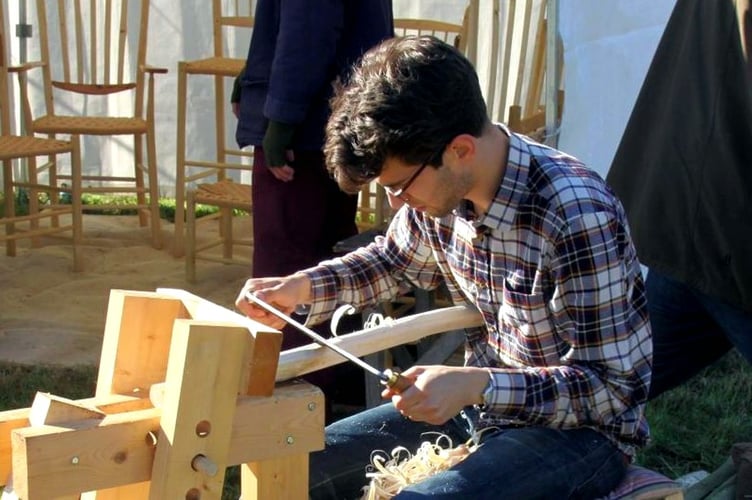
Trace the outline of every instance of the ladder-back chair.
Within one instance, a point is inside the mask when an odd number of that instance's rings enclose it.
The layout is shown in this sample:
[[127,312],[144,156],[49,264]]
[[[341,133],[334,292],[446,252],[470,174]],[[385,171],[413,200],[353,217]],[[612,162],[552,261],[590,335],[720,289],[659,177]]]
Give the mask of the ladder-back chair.
[[[186,194],[189,189],[196,189],[201,182],[218,182],[212,189],[214,199],[223,204],[236,202],[237,186],[222,182],[234,175],[236,181],[242,181],[243,172],[250,172],[252,165],[252,153],[227,144],[235,139],[227,136],[226,111],[230,106],[226,86],[230,85],[243,69],[254,22],[254,0],[235,0],[229,1],[211,0],[213,27],[213,54],[207,58],[178,62],[177,144],[176,161],[176,205],[173,250],[173,255],[180,257],[185,252]],[[188,75],[214,77],[214,96],[215,158],[210,160],[188,159],[186,150],[188,87]],[[244,52],[240,53],[232,43],[233,39],[242,38]],[[226,192],[223,201],[222,187],[232,188]],[[220,227],[227,227],[227,221],[220,221]],[[242,204],[250,207],[250,197]],[[220,217],[229,212],[220,209]],[[195,116],[196,121],[206,118]],[[236,160],[228,163],[228,157]]]
[[[65,173],[58,172],[58,180],[82,184],[81,192],[113,196],[112,203],[87,205],[87,210],[109,210],[115,208],[134,208],[131,200],[120,200],[120,196],[136,198],[136,209],[141,227],[150,225],[152,245],[161,249],[158,173],[154,119],[154,75],[168,70],[146,66],[148,24],[150,5],[149,0],[37,0],[36,5],[39,21],[41,59],[49,63],[42,67],[45,114],[33,117],[29,100],[25,101],[25,118],[30,133],[52,136],[78,134],[85,136],[111,137],[109,150],[97,146],[98,141],[90,140],[82,145],[88,161],[78,181],[75,172]],[[132,157],[134,167],[132,175],[121,175],[115,164],[121,149]],[[119,136],[133,136],[133,144],[121,140]],[[101,160],[93,166],[91,159],[97,157]],[[108,152],[114,157],[108,160]]]
[[[489,114],[494,120],[506,122],[513,131],[530,135],[542,142],[546,137],[546,103],[543,89],[546,78],[547,22],[547,0],[511,0],[504,2],[492,0],[491,35],[492,42],[489,46],[489,64],[484,68],[487,83],[485,91]],[[560,90],[557,99],[557,119],[561,118],[563,91]],[[561,74],[562,65],[561,60],[557,65],[557,76]],[[557,55],[562,53],[557,46]]]
[[[9,23],[6,18],[4,1],[0,0],[0,159],[2,166],[3,207],[0,216],[0,241],[5,243],[7,255],[12,257],[17,255],[17,241],[28,237],[35,246],[40,237],[65,232],[71,232],[73,255],[73,270],[81,271],[83,260],[79,246],[81,239],[80,186],[75,184],[61,188],[56,185],[54,163],[47,162],[38,166],[37,157],[48,157],[54,159],[59,156],[70,155],[71,169],[80,173],[79,137],[74,135],[67,141],[12,134],[11,106],[15,102],[11,98],[9,72],[18,74],[22,92],[26,72],[44,65],[41,61],[10,67]],[[20,214],[16,209],[17,200],[22,201],[26,209]],[[70,203],[61,203],[60,196],[61,192],[70,196]]]

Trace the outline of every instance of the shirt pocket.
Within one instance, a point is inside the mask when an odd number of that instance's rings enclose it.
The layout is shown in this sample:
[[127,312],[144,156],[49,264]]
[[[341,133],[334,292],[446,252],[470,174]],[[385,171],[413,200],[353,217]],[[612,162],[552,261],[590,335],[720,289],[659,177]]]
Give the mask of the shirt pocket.
[[551,331],[551,322],[548,314],[547,303],[542,294],[529,294],[512,290],[506,281],[504,285],[502,304],[500,310],[500,320],[503,330],[509,328],[524,336],[534,336]]

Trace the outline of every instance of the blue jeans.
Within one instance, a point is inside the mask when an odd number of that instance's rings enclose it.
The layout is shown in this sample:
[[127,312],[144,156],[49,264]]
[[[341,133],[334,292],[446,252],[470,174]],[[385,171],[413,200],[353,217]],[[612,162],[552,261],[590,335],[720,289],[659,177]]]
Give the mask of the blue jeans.
[[649,398],[653,398],[666,391],[679,385],[718,359],[734,346],[748,362],[752,363],[752,315],[708,295],[697,291],[651,268],[646,279],[646,291],[653,338],[653,360],[652,379]]
[[[481,434],[481,446],[464,460],[450,469],[403,490],[396,499],[516,500],[521,499],[591,499],[605,496],[619,484],[626,470],[624,455],[603,435],[591,429],[560,430],[540,427],[524,427],[507,429]],[[410,421],[397,412],[390,402],[331,424],[326,429],[326,448],[310,456],[310,498],[316,500],[324,499],[343,500],[360,498],[367,481],[365,474],[373,450],[384,450],[387,454],[398,445],[414,452],[423,441],[435,442],[437,432],[451,437],[454,446],[466,442],[471,434],[459,417],[439,427]]]

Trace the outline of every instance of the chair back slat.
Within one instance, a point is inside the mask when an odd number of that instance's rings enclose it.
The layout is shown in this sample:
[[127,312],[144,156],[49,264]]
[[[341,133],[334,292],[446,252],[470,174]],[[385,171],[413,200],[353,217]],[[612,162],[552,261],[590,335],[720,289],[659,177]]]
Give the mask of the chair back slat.
[[394,20],[395,36],[401,36],[416,35],[425,36],[429,35],[440,39],[458,48],[463,49],[462,45],[463,41],[461,36],[463,29],[463,25],[438,20],[428,19],[406,18],[398,18]]
[[[109,85],[122,86],[138,83],[146,56],[149,0],[58,0],[54,3],[47,0],[37,0],[37,9],[40,14],[40,36],[46,37],[46,46],[57,52],[45,55],[51,64],[52,79],[65,84],[105,86]],[[48,32],[53,25],[57,27],[56,32]]]
[[245,53],[239,54],[231,48],[231,40],[233,36],[242,38],[245,51],[247,46],[251,36],[249,32],[254,26],[255,0],[236,0],[229,2],[218,0],[213,0],[213,29],[214,57],[245,58]]
[[[82,17],[81,0],[74,0],[74,26],[73,37],[75,42],[76,64],[76,70],[77,80],[80,84],[84,82],[84,72],[86,57],[84,34],[84,23]],[[94,37],[91,42],[96,45],[96,37]],[[61,50],[65,51],[67,47],[63,46]],[[95,54],[94,49],[90,53]]]
[[[105,24],[104,31],[105,35],[104,40],[104,49],[103,53],[104,57],[104,63],[103,67],[104,75],[104,81],[110,81],[110,69],[111,63],[110,59],[111,49],[111,40],[112,18],[112,0],[106,0],[105,5],[104,18]],[[92,31],[96,28],[93,26]],[[91,9],[95,9],[94,5]]]
[[11,133],[10,124],[10,98],[8,86],[8,73],[7,66],[10,59],[8,51],[8,47],[6,25],[3,0],[0,0],[0,135],[8,135]]
[[[118,53],[117,66],[118,74],[116,83],[121,84],[125,82],[124,70],[125,68],[125,51],[127,43],[128,27],[128,11],[129,1],[122,1],[121,6],[120,21],[118,41]],[[142,26],[142,34],[140,38],[142,40],[139,46],[139,51],[145,51],[146,46],[144,26]],[[145,62],[145,54],[138,53],[138,64]],[[148,14],[148,5],[142,6],[142,15]],[[149,20],[142,17],[141,21],[145,23]],[[112,35],[108,31],[108,37]]]

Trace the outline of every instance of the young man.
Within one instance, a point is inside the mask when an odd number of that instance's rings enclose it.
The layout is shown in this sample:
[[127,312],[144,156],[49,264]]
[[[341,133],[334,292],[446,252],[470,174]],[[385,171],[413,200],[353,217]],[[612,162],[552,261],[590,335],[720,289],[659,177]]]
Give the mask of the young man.
[[650,379],[651,344],[642,277],[621,205],[601,179],[575,159],[490,123],[474,68],[456,49],[430,36],[389,39],[365,54],[348,83],[335,90],[325,148],[327,164],[343,190],[352,191],[373,178],[385,187],[392,203],[404,202],[383,238],[346,256],[282,278],[248,280],[235,305],[252,318],[279,328],[283,323],[245,300],[249,292],[289,313],[302,304],[309,307],[309,324],[328,318],[341,303],[360,308],[393,298],[407,284],[432,290],[444,279],[456,303],[472,303],[485,318],[485,328],[467,332],[465,367],[415,366],[402,373],[413,385],[400,394],[385,389],[383,396],[392,402],[327,426],[326,449],[311,456],[310,498],[357,498],[366,481],[364,472],[372,451],[404,446],[413,451],[429,431],[447,434],[457,444],[477,435],[483,444],[460,464],[402,491],[396,498],[486,499],[513,498],[597,498],[617,487],[635,450],[646,442],[649,430],[643,413]]

